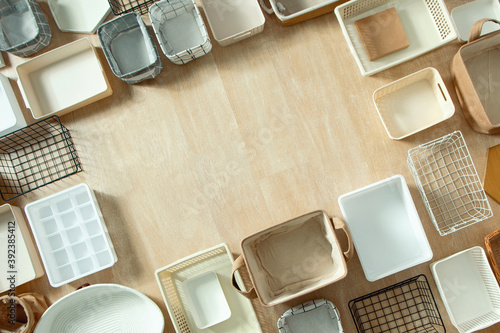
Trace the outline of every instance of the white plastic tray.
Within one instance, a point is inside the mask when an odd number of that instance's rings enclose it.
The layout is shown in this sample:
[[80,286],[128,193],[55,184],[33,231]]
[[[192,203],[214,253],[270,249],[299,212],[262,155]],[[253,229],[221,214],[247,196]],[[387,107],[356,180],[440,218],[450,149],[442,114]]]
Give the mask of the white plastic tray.
[[112,94],[112,91],[94,48],[89,39],[83,38],[52,50],[18,65],[16,69],[19,79],[18,83],[27,107],[31,109],[34,118],[39,119],[56,114],[60,116],[97,101]]
[[[176,333],[239,333],[243,332],[262,333],[257,317],[250,301],[239,293],[232,287],[231,280],[233,257],[226,244],[221,244],[212,248],[199,252],[160,269],[156,270],[155,275]],[[211,271],[215,272],[218,276],[222,288],[231,312],[231,318],[207,329],[200,329],[195,324],[192,312],[186,300],[186,296],[182,287],[183,282],[200,274]],[[239,286],[244,286],[237,271],[235,275]]]
[[432,126],[453,116],[455,109],[453,102],[439,73],[435,68],[427,68],[398,80],[376,90],[373,95],[373,99],[379,115],[390,138],[396,140],[402,139]]
[[431,268],[440,294],[453,325],[462,333],[476,331],[490,326],[496,323],[500,322],[500,288],[490,267],[484,251],[481,247],[474,247],[455,254],[432,264]]
[[81,184],[42,199],[29,203],[25,208],[25,212],[32,229],[50,283],[54,288],[112,266],[118,260],[93,191],[85,184]]
[[64,32],[83,33],[92,34],[96,32],[97,28],[106,18],[111,12],[110,6],[107,0],[48,0],[48,4],[53,17],[59,29]]
[[[464,42],[468,40],[470,29],[474,23],[484,18],[490,18],[500,20],[500,4],[498,0],[476,0],[457,7],[453,8],[451,12],[452,21],[457,32],[459,41]],[[482,35],[484,35],[497,30],[500,29],[499,25],[492,22],[486,22],[483,26]]]
[[9,79],[7,77],[0,73],[0,137],[26,126],[27,125],[14,93],[11,86]]
[[400,174],[340,196],[338,200],[340,208],[351,233],[355,247],[367,280],[374,281],[430,260],[433,255],[405,180]]
[[[442,0],[353,0],[336,7],[335,12],[347,43],[363,76],[368,76],[402,63],[432,50],[456,39],[457,35],[454,29],[445,4]],[[382,11],[395,6],[400,19],[410,44],[409,47],[383,57],[374,61],[370,61],[355,26],[355,21]]]

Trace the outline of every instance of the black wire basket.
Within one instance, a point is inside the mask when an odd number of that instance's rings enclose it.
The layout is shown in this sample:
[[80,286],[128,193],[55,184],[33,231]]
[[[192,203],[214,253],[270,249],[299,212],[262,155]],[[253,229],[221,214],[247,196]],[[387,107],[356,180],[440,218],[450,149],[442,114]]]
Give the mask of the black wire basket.
[[57,115],[37,122],[0,138],[0,196],[6,201],[14,198],[83,170],[68,129],[62,125]]
[[444,325],[433,295],[425,275],[419,275],[409,279],[350,301],[349,306],[352,317],[356,325],[358,332],[368,333],[391,332],[431,332],[442,333],[446,332]]
[[135,12],[141,15],[148,13],[148,9],[153,3],[159,0],[108,0],[113,13],[118,16],[119,15],[130,12]]

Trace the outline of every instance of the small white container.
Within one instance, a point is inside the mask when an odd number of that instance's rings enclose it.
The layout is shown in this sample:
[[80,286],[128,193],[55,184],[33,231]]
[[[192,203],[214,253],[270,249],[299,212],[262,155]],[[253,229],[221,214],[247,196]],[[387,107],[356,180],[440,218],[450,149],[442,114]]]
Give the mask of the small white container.
[[108,0],[48,0],[48,4],[55,21],[59,29],[64,32],[83,33],[92,34],[96,32],[97,28],[107,17],[111,13],[111,9]]
[[[474,23],[484,18],[488,18],[500,20],[500,4],[498,0],[476,0],[457,7],[456,7],[451,10],[451,15],[453,23],[458,35],[458,40],[465,43],[468,39],[470,31]],[[487,22],[483,25],[482,36],[500,29],[499,25],[492,22]]]
[[28,204],[25,208],[25,212],[31,227],[50,283],[53,287],[57,287],[112,266],[118,260],[93,191],[85,184],[81,184]]
[[92,43],[86,37],[52,50],[19,65],[15,68],[19,78],[18,83],[26,105],[31,111],[35,119],[41,119],[53,115],[60,116],[97,101],[111,95],[112,91]]
[[431,269],[437,285],[440,294],[453,325],[457,328],[460,333],[472,332],[480,330],[500,322],[500,288],[490,267],[484,251],[481,247],[476,246],[455,254],[436,262],[431,265]]
[[185,293],[187,301],[197,327],[201,329],[207,328],[229,319],[231,315],[231,311],[228,305],[217,275],[215,272],[209,271],[186,280],[182,283],[182,287]]
[[[352,0],[336,7],[335,12],[341,28],[350,50],[363,76],[368,76],[389,68],[414,58],[430,51],[456,39],[457,35],[454,29],[445,4],[443,0]],[[408,47],[373,61],[370,61],[354,23],[358,20],[393,7],[396,9],[409,42]]]
[[234,1],[230,0],[200,0],[208,21],[210,27],[216,41],[222,46],[226,46],[237,42],[262,32],[264,28],[265,18],[259,5],[257,0]]
[[354,245],[367,280],[372,282],[422,263],[430,260],[433,255],[405,180],[401,175],[397,175],[340,196],[338,200],[341,210],[352,236]]
[[331,12],[340,1],[341,0],[269,0],[271,8],[266,7],[261,0],[261,6],[270,14],[274,12],[280,23],[284,26],[288,26],[294,24]]
[[453,102],[439,73],[435,68],[427,68],[400,79],[376,90],[373,95],[373,100],[381,120],[387,133],[391,139],[396,140],[402,139],[432,126],[453,116],[455,109]]
[[0,137],[8,134],[26,126],[26,122],[23,115],[11,86],[9,79],[7,77],[0,73]]
[[[0,261],[2,269],[0,272],[0,294],[11,289],[11,275],[16,276],[12,281],[13,285],[17,287],[25,283],[41,277],[44,273],[42,265],[32,239],[27,225],[21,210],[17,207],[6,204],[0,206],[0,244],[1,248],[4,252],[0,257]],[[15,247],[14,251],[10,252],[12,243]]]

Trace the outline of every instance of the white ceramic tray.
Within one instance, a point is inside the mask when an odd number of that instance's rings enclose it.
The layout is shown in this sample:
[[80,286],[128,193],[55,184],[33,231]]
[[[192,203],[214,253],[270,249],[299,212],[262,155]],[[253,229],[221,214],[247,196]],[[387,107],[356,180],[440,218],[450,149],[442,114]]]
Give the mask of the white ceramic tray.
[[439,73],[435,68],[426,68],[389,84],[376,90],[373,95],[373,99],[379,115],[390,138],[396,140],[402,139],[432,126],[453,116],[455,109],[453,102]]
[[[234,258],[226,244],[221,244],[212,248],[199,252],[160,269],[156,270],[155,274],[168,311],[174,327],[177,333],[201,333],[205,332],[216,333],[238,333],[243,332],[262,333],[257,317],[250,301],[234,290],[231,283],[231,275]],[[200,329],[195,324],[192,312],[186,300],[186,296],[182,287],[183,281],[207,272],[216,272],[231,312],[231,318],[207,329]],[[237,271],[235,276],[239,286],[244,285]]]
[[142,293],[127,287],[115,284],[96,284],[75,291],[63,297],[50,306],[40,319],[35,329],[34,333],[65,333],[69,332],[78,333],[92,333],[109,332],[132,333],[140,332],[157,333],[162,333],[164,329],[164,318],[162,312],[156,304]]
[[[474,23],[484,18],[490,18],[500,20],[500,2],[497,0],[474,0],[476,1],[469,2],[461,6],[453,8],[451,12],[452,21],[457,32],[459,41],[464,42],[468,40],[470,29]],[[482,35],[484,35],[497,30],[500,29],[499,25],[492,22],[486,22],[483,27],[482,31]]]
[[473,247],[450,256],[432,264],[431,268],[440,294],[453,325],[462,333],[481,330],[494,324],[500,322],[500,288],[490,267],[484,251],[481,247]]
[[107,0],[48,0],[48,4],[53,17],[59,29],[64,32],[81,33],[85,33],[92,34],[96,32],[97,28],[106,18],[111,12],[110,6]]
[[[344,36],[363,76],[371,75],[409,60],[432,50],[456,39],[457,35],[454,29],[445,4],[442,0],[353,0],[336,7],[335,12]],[[396,9],[410,44],[409,47],[383,57],[374,61],[370,61],[355,26],[356,21],[392,7]],[[379,24],[385,24],[382,20]]]
[[16,67],[17,74],[19,78],[18,82],[26,105],[31,111],[35,119],[39,119],[56,114],[60,116],[97,101],[112,94],[112,91],[94,48],[89,39],[83,38],[65,45],[22,63]]
[[118,260],[93,191],[85,184],[81,184],[42,199],[29,203],[25,208],[25,212],[32,229],[50,283],[54,288],[112,266]]
[[340,196],[338,200],[341,210],[352,236],[354,245],[367,280],[374,281],[430,260],[433,255],[406,183],[402,176],[397,175]]
[[15,131],[27,125],[14,93],[12,87],[8,78],[0,73],[0,137]]

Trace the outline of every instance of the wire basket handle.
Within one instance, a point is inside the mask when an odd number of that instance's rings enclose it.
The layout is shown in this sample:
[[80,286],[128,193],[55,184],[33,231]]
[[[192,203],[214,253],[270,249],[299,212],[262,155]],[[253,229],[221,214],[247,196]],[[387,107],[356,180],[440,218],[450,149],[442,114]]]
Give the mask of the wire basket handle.
[[246,266],[243,256],[244,255],[240,255],[234,262],[232,268],[231,278],[231,282],[236,291],[245,297],[249,299],[253,299],[257,298],[256,290],[252,287],[249,291],[244,291],[239,287],[235,277],[235,272],[240,269]]
[[469,34],[468,43],[470,43],[478,39],[481,35],[482,28],[485,23],[488,22],[492,22],[496,23],[500,25],[500,21],[499,21],[495,19],[490,19],[486,18],[480,20],[473,24]]

